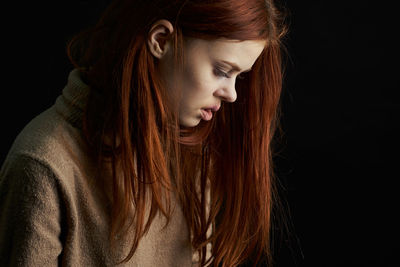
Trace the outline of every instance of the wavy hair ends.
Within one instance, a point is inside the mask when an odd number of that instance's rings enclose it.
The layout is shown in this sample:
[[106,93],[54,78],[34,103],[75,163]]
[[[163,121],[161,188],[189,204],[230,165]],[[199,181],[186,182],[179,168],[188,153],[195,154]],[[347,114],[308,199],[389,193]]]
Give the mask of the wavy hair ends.
[[[256,264],[264,256],[268,264],[272,264],[271,239],[271,213],[278,200],[275,193],[271,144],[278,122],[279,99],[282,85],[281,40],[286,33],[285,16],[275,5],[273,0],[157,0],[150,1],[130,0],[114,0],[106,10],[96,25],[75,36],[70,42],[67,49],[68,56],[75,67],[80,69],[92,89],[87,102],[83,124],[85,137],[100,165],[105,167],[111,162],[112,190],[112,206],[110,240],[113,248],[117,241],[117,236],[133,229],[131,249],[121,262],[128,262],[135,252],[140,240],[149,229],[154,218],[160,211],[169,220],[171,214],[169,192],[174,192],[179,198],[191,235],[192,246],[198,251],[201,266],[209,265],[226,267],[237,266],[250,258]],[[157,71],[157,61],[148,50],[146,39],[148,31],[153,23],[160,19],[168,19],[176,29],[170,37],[174,47],[176,67],[181,68],[184,60],[183,43],[186,37],[208,39],[224,38],[234,40],[267,40],[267,45],[250,72],[246,74],[244,79],[237,82],[238,99],[236,103],[224,105],[211,122],[202,122],[196,128],[182,129],[178,123],[177,112],[167,100],[166,92]],[[206,258],[206,247],[210,242],[212,246],[212,257]],[[206,234],[212,225],[212,234]],[[103,95],[99,101],[98,94]]]

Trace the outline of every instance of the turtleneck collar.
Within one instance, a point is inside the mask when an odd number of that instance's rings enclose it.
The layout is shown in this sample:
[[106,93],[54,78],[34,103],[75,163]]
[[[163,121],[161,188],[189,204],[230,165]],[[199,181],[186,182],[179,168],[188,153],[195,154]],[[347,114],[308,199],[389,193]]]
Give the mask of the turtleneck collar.
[[73,69],[69,74],[67,83],[63,90],[61,95],[57,98],[55,106],[58,113],[60,114],[69,122],[75,127],[81,129],[82,127],[82,118],[84,110],[90,90],[90,88],[87,84],[83,82],[79,69]]

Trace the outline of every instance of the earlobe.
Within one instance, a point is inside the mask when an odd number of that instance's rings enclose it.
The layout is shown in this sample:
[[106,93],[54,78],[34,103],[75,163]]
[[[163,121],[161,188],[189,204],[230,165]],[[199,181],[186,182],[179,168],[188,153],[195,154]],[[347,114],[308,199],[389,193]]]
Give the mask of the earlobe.
[[149,49],[153,56],[159,59],[160,59],[165,55],[168,50],[170,46],[169,42],[169,37],[173,32],[173,27],[171,23],[167,20],[162,19],[158,21],[153,24],[149,32],[147,42]]

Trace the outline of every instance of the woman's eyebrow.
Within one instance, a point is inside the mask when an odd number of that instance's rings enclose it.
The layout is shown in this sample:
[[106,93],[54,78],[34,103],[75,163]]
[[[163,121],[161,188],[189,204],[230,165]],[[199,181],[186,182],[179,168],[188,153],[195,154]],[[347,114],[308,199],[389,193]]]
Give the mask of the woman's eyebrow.
[[228,61],[222,60],[222,62],[231,66],[232,68],[232,70],[239,72],[247,72],[251,71],[251,68],[246,70],[242,71],[237,64],[233,63]]

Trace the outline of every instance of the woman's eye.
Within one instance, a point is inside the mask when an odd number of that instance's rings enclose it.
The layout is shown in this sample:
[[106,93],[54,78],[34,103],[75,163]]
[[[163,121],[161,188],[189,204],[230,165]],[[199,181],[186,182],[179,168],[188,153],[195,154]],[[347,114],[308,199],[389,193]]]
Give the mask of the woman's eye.
[[220,69],[216,68],[214,70],[214,74],[219,77],[231,78],[230,77],[226,72],[225,72]]

